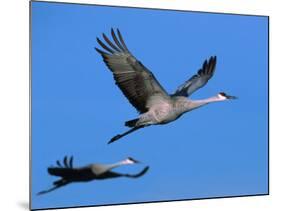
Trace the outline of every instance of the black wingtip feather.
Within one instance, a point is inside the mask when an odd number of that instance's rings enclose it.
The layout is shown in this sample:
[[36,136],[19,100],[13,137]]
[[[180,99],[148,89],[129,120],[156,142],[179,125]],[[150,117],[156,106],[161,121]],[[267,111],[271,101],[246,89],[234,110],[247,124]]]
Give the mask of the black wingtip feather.
[[62,167],[62,166],[59,160],[56,161],[57,166]]
[[69,167],[72,168],[73,168],[73,156],[71,156],[69,162]]
[[111,30],[111,34],[113,39],[116,44],[122,51],[126,51],[122,45],[119,41],[114,31],[115,30]]
[[118,52],[120,52],[120,49],[116,47],[104,33],[102,34],[104,39],[112,48]]
[[114,54],[114,51],[107,46],[98,38],[97,37],[97,42],[98,42],[100,46],[109,52],[113,54]]
[[209,61],[209,62],[208,74],[213,74],[215,70],[216,64],[216,56],[212,56]]
[[102,55],[107,55],[109,54],[95,47],[95,50]]
[[212,63],[216,63],[217,57],[215,56],[211,56],[210,61],[211,59]]
[[121,42],[126,52],[130,52],[129,51],[127,47],[121,34],[118,28],[117,27],[117,32],[119,39]]
[[65,156],[63,160],[64,166],[67,167],[68,167],[67,158],[67,156]]
[[208,63],[208,61],[206,59],[203,64],[203,69],[205,69],[207,67]]

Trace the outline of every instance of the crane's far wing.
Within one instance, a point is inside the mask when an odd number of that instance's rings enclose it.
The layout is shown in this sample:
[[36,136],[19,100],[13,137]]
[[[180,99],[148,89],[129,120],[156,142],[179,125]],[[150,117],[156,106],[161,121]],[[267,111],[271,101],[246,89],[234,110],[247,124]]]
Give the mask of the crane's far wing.
[[111,33],[114,43],[107,38],[105,34],[102,35],[107,45],[102,42],[98,37],[97,41],[100,45],[105,51],[95,48],[102,56],[104,61],[107,66],[112,72],[116,83],[126,97],[129,101],[140,113],[144,113],[148,110],[147,103],[151,97],[157,95],[165,97],[169,95],[167,93],[163,88],[152,73],[139,61],[130,53],[125,43],[119,30],[117,29],[118,38],[112,28]]
[[69,162],[66,155],[63,160],[64,166],[61,164],[59,160],[56,161],[57,167],[51,166],[48,168],[48,172],[50,175],[64,177],[68,177],[77,171],[77,170],[73,168],[73,156],[70,157]]
[[205,85],[208,81],[213,75],[215,71],[216,63],[216,56],[212,57],[210,57],[209,61],[205,60],[202,67],[197,73],[198,74],[194,75],[188,80],[185,83],[178,87],[178,88],[173,95],[176,96],[184,96],[188,97],[189,96],[194,92]]

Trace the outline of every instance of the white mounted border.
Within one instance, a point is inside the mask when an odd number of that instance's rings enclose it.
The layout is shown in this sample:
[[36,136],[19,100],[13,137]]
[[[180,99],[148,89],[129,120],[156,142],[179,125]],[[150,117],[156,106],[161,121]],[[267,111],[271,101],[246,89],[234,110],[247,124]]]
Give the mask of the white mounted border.
[[[2,210],[27,210],[28,204],[28,173],[29,169],[28,162],[29,124],[29,37],[29,4],[28,0],[10,0],[1,2],[0,15],[1,32],[0,47],[1,56],[0,67],[0,90],[1,95],[0,112],[0,129],[1,151],[0,155],[1,175],[1,191],[2,201],[0,206]],[[229,198],[227,199],[214,199],[176,202],[167,202],[132,205],[127,205],[68,209],[69,211],[88,210],[96,210],[105,211],[112,210],[119,211],[140,210],[149,209],[154,210],[158,209],[175,211],[180,210],[186,210],[190,211],[199,210],[233,211],[242,210],[266,210],[271,211],[281,209],[281,202],[280,198],[281,192],[281,160],[280,156],[281,152],[280,125],[280,111],[281,105],[280,100],[281,96],[280,91],[281,70],[279,62],[281,55],[280,51],[281,27],[281,16],[279,2],[271,0],[225,0],[221,1],[201,0],[175,0],[171,1],[159,0],[73,0],[69,0],[74,3],[79,3],[152,8],[199,11],[229,13],[241,14],[264,15],[270,16],[270,195],[266,196]],[[56,2],[65,2],[59,0]]]

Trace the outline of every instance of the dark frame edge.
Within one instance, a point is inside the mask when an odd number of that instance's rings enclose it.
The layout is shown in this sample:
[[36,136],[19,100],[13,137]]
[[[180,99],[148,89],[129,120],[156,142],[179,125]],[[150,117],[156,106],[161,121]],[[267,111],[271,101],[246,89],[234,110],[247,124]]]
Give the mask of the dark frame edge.
[[268,45],[267,52],[268,50],[267,54],[268,70],[268,100],[267,98],[268,104],[268,112],[267,110],[268,116],[268,129],[267,127],[268,135],[268,154],[268,170],[267,174],[268,178],[267,185],[268,189],[267,190],[269,196],[270,194],[270,160],[270,16],[267,16],[267,20],[268,32],[267,31],[268,36],[267,45]]
[[254,197],[267,196],[270,194],[266,193],[261,193],[259,194],[242,195],[224,196],[212,197],[200,198],[182,199],[169,200],[155,201],[136,202],[121,203],[115,204],[109,204],[91,205],[75,206],[63,207],[49,208],[45,208],[31,209],[31,211],[46,210],[68,209],[79,208],[101,207],[114,206],[120,206],[144,204],[160,203],[171,202],[178,202],[203,200],[218,199],[235,198],[250,197]]
[[32,0],[30,0],[29,3],[29,203],[28,201],[29,210],[32,210],[32,115],[31,117],[32,113]]

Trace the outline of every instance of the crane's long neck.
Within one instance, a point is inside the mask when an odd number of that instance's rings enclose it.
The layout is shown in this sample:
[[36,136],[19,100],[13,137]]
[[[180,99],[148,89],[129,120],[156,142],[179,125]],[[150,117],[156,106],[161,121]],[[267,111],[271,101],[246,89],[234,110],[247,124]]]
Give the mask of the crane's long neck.
[[202,106],[206,105],[213,102],[218,102],[226,100],[217,96],[214,96],[209,98],[199,100],[195,100],[189,101],[189,102],[185,104],[185,106],[187,110],[188,111],[193,109],[198,108]]
[[124,165],[123,162],[120,162],[122,161],[116,163],[110,164],[96,164],[90,165],[90,167],[92,171],[95,175],[100,175],[108,171],[109,171],[114,168],[118,167],[122,165]]
[[107,164],[105,165],[108,170],[110,170],[117,167],[125,165],[123,162],[124,161],[120,161],[115,163],[109,164]]
[[127,165],[128,164],[123,161],[121,161],[111,164],[107,164],[105,165],[109,171],[110,170],[112,169],[123,165]]

